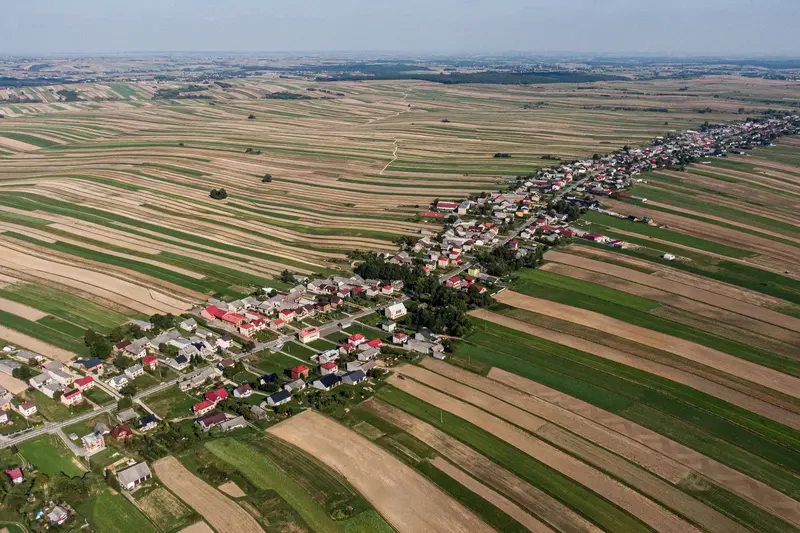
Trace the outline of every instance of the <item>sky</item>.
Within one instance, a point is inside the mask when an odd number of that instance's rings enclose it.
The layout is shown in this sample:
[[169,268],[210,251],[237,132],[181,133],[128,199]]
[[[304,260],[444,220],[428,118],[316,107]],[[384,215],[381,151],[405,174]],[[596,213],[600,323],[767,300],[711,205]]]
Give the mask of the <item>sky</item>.
[[0,0],[4,22],[0,37],[0,55],[29,54],[112,53],[142,51],[238,51],[277,52],[281,51],[364,52],[426,54],[496,54],[510,52],[546,55],[570,52],[606,55],[741,56],[800,56],[800,0],[399,0],[281,0]]

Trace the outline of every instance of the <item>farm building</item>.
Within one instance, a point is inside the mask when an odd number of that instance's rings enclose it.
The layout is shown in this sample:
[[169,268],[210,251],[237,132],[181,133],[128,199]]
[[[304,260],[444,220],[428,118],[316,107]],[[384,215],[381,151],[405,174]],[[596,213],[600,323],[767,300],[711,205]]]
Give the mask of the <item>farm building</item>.
[[152,474],[148,466],[145,462],[140,462],[130,467],[120,470],[117,474],[117,478],[121,487],[126,490],[130,490],[144,482],[152,478]]

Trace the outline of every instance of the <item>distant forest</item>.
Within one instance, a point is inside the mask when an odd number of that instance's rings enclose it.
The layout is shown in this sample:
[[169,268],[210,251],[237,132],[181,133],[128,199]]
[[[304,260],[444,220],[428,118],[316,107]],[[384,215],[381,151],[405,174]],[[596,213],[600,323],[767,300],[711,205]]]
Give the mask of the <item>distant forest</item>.
[[542,72],[510,72],[486,71],[474,73],[430,74],[422,73],[404,73],[378,74],[370,76],[348,74],[315,78],[319,82],[334,81],[387,80],[415,80],[428,81],[446,84],[462,84],[466,83],[489,84],[516,84],[577,83],[603,81],[628,80],[630,78],[614,75],[581,73],[564,71]]

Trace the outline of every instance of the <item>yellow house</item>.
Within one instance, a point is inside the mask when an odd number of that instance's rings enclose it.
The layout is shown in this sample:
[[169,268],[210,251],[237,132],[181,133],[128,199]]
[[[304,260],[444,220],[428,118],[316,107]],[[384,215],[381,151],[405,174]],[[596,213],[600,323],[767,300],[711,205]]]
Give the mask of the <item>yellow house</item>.
[[475,267],[468,269],[468,275],[475,277],[477,277],[480,273],[480,269]]

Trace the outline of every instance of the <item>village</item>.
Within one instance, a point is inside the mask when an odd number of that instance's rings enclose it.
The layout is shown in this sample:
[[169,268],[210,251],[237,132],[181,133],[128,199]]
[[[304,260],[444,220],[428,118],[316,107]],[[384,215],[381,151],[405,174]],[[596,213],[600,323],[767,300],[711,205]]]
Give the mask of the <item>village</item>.
[[[244,298],[229,301],[214,297],[184,316],[160,315],[124,325],[122,338],[87,337],[87,346],[109,342],[109,353],[66,361],[53,360],[29,350],[4,345],[0,362],[0,447],[7,448],[44,435],[55,435],[74,454],[90,462],[96,457],[122,490],[132,491],[153,477],[144,456],[119,446],[144,436],[171,432],[173,423],[199,435],[266,427],[305,408],[344,412],[350,404],[368,398],[398,360],[413,361],[424,356],[445,359],[450,336],[411,322],[408,310],[419,307],[404,279],[366,278],[357,273],[314,277],[284,273],[294,285],[285,291],[263,286]],[[649,148],[627,148],[617,153],[540,169],[535,175],[518,177],[508,191],[477,195],[458,201],[437,201],[417,218],[445,223],[441,232],[427,230],[398,252],[379,255],[379,262],[408,272],[417,270],[449,290],[485,297],[503,287],[505,272],[492,261],[498,258],[533,267],[544,249],[575,237],[613,247],[626,247],[629,243],[588,230],[577,218],[587,210],[618,217],[589,195],[647,201],[622,192],[652,169],[679,167],[707,157],[717,157],[770,143],[777,135],[799,131],[797,115],[704,128],[656,139]],[[73,513],[67,504],[54,503],[43,508],[37,519],[52,525],[63,525]],[[10,485],[20,484],[36,467],[33,463],[5,471]],[[70,430],[102,417],[83,434]],[[163,398],[167,409],[154,408]],[[655,225],[651,219],[635,221]]]

